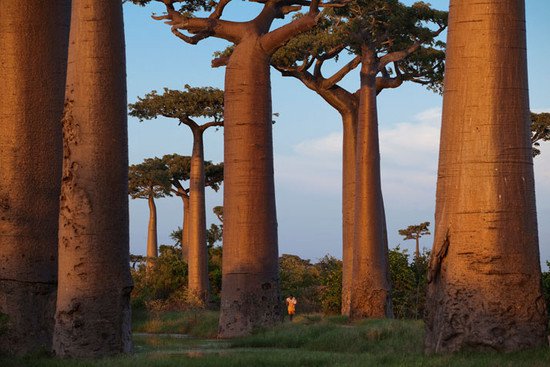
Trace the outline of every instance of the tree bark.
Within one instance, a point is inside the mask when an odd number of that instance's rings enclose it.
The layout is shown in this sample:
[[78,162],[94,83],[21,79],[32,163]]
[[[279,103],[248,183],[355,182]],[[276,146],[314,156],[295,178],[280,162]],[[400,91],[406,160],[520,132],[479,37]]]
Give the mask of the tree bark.
[[428,352],[451,352],[467,348],[509,351],[547,344],[547,318],[544,300],[541,295],[541,283],[532,157],[530,140],[524,7],[524,0],[502,0],[487,2],[471,0],[451,0],[449,22],[443,114],[437,192],[434,245],[430,264],[427,306],[425,347]]
[[190,293],[201,301],[206,302],[208,298],[208,281],[206,231],[205,194],[205,174],[204,163],[203,130],[195,126],[192,130],[194,139],[191,159],[190,178],[189,216],[187,224],[189,225],[188,238],[189,251],[188,264],[188,289]]
[[374,318],[393,317],[391,303],[384,207],[381,188],[380,161],[376,97],[376,83],[377,65],[375,52],[364,48],[362,55],[361,78],[361,87],[359,91],[359,104],[356,161],[356,178],[355,227],[352,289],[350,311],[350,317],[354,319],[367,317]]
[[158,246],[157,223],[157,213],[156,206],[153,194],[148,197],[149,215],[147,245],[147,269],[151,269],[154,264],[154,259],[158,257]]
[[224,139],[224,182],[223,281],[219,336],[225,338],[244,335],[259,327],[268,327],[282,321],[278,273],[278,253],[273,161],[271,92],[270,81],[270,57],[261,47],[258,38],[250,37],[237,45],[227,65],[225,82]]
[[[59,123],[62,117],[67,58],[70,11],[70,1],[63,0],[52,3],[36,0],[26,1],[8,0],[2,2],[2,15],[0,19],[0,79],[4,85],[0,89],[0,305],[0,313],[8,316],[8,329],[0,335],[0,354],[7,353],[24,354],[51,349],[57,280],[57,240],[62,153],[61,127]],[[29,13],[41,20],[35,23],[29,19]]]
[[342,115],[343,121],[343,147],[342,206],[342,236],[343,252],[342,297],[341,314],[350,316],[353,272],[353,266],[355,219],[355,182],[357,131],[357,107],[351,113]]
[[61,357],[98,357],[131,351],[131,342],[129,297],[132,286],[129,269],[128,222],[128,193],[127,106],[122,3],[118,0],[98,1],[92,0],[73,0],[65,110],[63,122],[64,144],[64,157],[60,217],[59,285],[54,336],[54,352]]
[[182,244],[182,257],[185,262],[189,262],[189,221],[188,219],[190,214],[189,209],[189,197],[182,195],[183,208],[182,231],[181,246]]

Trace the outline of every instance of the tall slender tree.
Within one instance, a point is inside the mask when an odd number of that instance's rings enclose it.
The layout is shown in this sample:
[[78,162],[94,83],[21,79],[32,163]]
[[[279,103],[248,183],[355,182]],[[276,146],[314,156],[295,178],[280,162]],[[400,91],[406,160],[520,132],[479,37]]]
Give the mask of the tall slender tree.
[[[70,0],[61,0],[53,3],[36,0],[26,1],[8,0],[2,2],[2,13],[0,17],[0,75],[3,85],[0,89],[0,295],[0,315],[7,315],[8,322],[6,331],[0,334],[0,353],[15,353],[22,354],[51,348],[57,279],[57,241],[62,152],[62,136],[59,122],[62,117],[66,72],[70,14]],[[29,21],[29,13],[39,18],[39,22]]]
[[73,0],[65,109],[63,121],[64,154],[60,212],[59,281],[53,348],[59,357],[96,357],[131,351],[130,311],[130,295],[132,284],[129,269],[127,113],[126,82],[122,2],[118,0]]
[[171,187],[170,175],[167,166],[163,160],[155,157],[146,159],[140,164],[130,166],[128,179],[129,187],[129,194],[132,199],[147,199],[149,208],[149,217],[147,241],[147,268],[150,268],[154,263],[154,258],[158,257],[157,213],[155,199],[171,195],[170,187]]
[[[203,134],[208,128],[223,126],[223,92],[218,89],[208,87],[202,88],[193,88],[187,85],[185,91],[170,90],[166,88],[161,96],[155,90],[142,98],[138,97],[138,101],[130,106],[130,115],[138,117],[141,121],[145,119],[153,119],[159,116],[177,119],[179,123],[189,127],[193,135],[193,148],[190,162],[189,179],[189,216],[183,230],[188,226],[187,237],[189,253],[188,258],[188,291],[203,301],[207,301],[208,295],[208,280],[206,236],[205,191],[205,168]],[[194,118],[198,117],[210,118],[213,120],[200,125]],[[175,176],[173,182],[179,181]],[[181,194],[183,199],[183,191],[179,190]]]
[[451,0],[450,9],[442,126],[437,189],[434,245],[430,262],[425,344],[427,352],[449,352],[470,348],[509,351],[548,344],[546,307],[541,293],[541,280],[529,115],[525,27],[525,6],[523,0],[498,0],[487,2],[472,0]]
[[[295,36],[312,28],[316,23],[319,13],[319,6],[328,6],[319,0],[306,1],[294,0],[263,0],[261,11],[253,20],[237,22],[222,20],[224,10],[231,0],[210,1],[203,9],[212,11],[208,17],[194,16],[202,4],[194,1],[184,1],[179,12],[174,7],[175,0],[161,0],[166,6],[167,14],[156,19],[167,20],[174,34],[186,42],[194,44],[208,37],[222,38],[236,45],[227,65],[225,78],[224,131],[224,154],[225,170],[224,209],[225,213],[224,232],[223,284],[219,330],[219,337],[233,337],[250,333],[254,328],[272,325],[283,320],[279,299],[277,226],[274,188],[272,134],[272,111],[270,87],[270,59],[274,52]],[[309,6],[307,14],[271,31],[274,20],[301,9],[303,5]],[[150,0],[132,0],[136,3],[147,4]]]
[[428,228],[431,222],[424,222],[417,225],[411,225],[404,229],[398,230],[399,235],[403,236],[404,240],[408,240],[415,239],[415,260],[418,260],[420,257],[420,245],[419,241],[422,236],[431,234]]
[[[171,192],[182,199],[183,209],[183,218],[179,241],[182,247],[182,256],[184,261],[188,263],[189,249],[189,227],[186,223],[190,215],[189,208],[189,194],[190,188],[185,186],[184,181],[189,180],[191,168],[191,157],[187,156],[183,156],[176,154],[172,154],[163,156],[163,160],[167,166],[170,174],[170,180],[172,185]],[[223,180],[223,163],[214,164],[210,161],[204,161],[205,183],[205,187],[209,187],[217,192]]]
[[[323,18],[313,30],[296,37],[274,55],[271,63],[285,76],[291,76],[298,79],[307,87],[317,93],[341,114],[343,125],[343,264],[342,314],[351,314],[351,292],[355,289],[357,304],[354,308],[354,317],[390,315],[389,299],[369,309],[369,305],[374,299],[368,285],[358,284],[369,279],[379,279],[377,284],[371,283],[372,289],[388,289],[387,274],[388,269],[387,262],[381,258],[377,260],[372,256],[383,256],[387,250],[385,222],[379,176],[378,133],[372,132],[358,142],[358,125],[371,128],[377,125],[377,114],[360,115],[361,90],[366,91],[365,85],[356,94],[346,90],[337,84],[353,70],[362,63],[365,43],[372,51],[375,65],[371,65],[369,71],[373,76],[373,98],[385,89],[398,87],[409,80],[439,92],[443,76],[444,44],[434,39],[446,26],[446,13],[432,9],[424,3],[417,3],[407,7],[398,1],[353,1],[349,6],[336,10],[329,9],[323,12]],[[347,51],[353,55],[349,62],[328,77],[323,74],[323,67],[327,61],[343,57]],[[361,210],[354,211],[356,203],[356,183],[358,172],[362,175],[358,183],[364,187],[360,199]],[[357,266],[361,267],[354,276],[353,264],[355,256],[360,259]],[[358,163],[356,156],[358,148],[361,152],[362,161]],[[360,224],[358,239],[355,239],[356,224]],[[434,32],[428,29],[426,23],[435,28]],[[353,278],[357,284],[352,286]]]

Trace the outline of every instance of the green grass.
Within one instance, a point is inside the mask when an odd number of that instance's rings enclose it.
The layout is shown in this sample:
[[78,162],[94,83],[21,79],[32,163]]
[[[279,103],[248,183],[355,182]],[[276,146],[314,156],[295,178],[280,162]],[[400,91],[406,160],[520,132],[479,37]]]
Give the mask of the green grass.
[[161,312],[150,312],[146,310],[135,310],[133,313],[133,332],[138,333],[150,333],[159,334],[164,333],[185,334],[199,338],[215,338],[217,334],[217,328],[219,312],[204,310],[175,311]]
[[[509,367],[524,366],[550,366],[550,349],[546,348],[507,354],[472,352],[441,356],[425,356],[422,351],[423,325],[421,321],[401,320],[370,320],[351,324],[347,318],[339,317],[322,318],[318,315],[297,316],[294,323],[286,323],[270,330],[260,331],[251,336],[232,340],[219,340],[206,338],[182,337],[177,338],[164,335],[134,335],[135,350],[133,355],[99,360],[60,360],[44,357],[10,358],[0,359],[1,367],[88,367],[127,367],[158,366],[163,367],[198,366],[202,367],[219,366],[227,367],[248,366],[260,367],[297,366],[327,367],[392,366],[458,366]],[[174,333],[194,323],[194,314],[185,312],[179,314],[169,313],[153,315],[136,314],[136,328],[142,331],[155,330],[164,333]],[[188,330],[211,330],[211,319],[218,319],[214,312],[197,313],[197,325]],[[202,320],[209,326],[198,327]],[[156,319],[155,323],[149,323],[151,317]]]

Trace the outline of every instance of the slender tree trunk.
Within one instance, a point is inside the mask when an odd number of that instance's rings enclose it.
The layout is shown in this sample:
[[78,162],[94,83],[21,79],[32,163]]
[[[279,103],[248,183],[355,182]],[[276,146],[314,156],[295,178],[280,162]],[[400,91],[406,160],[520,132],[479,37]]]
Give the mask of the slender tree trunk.
[[282,321],[278,273],[278,253],[274,182],[272,135],[272,120],[270,74],[270,57],[260,47],[256,39],[249,39],[236,46],[227,66],[225,86],[224,134],[225,138],[224,167],[224,181],[223,282],[219,336],[225,338],[248,334],[256,327],[267,327]]
[[364,49],[361,72],[361,88],[359,92],[359,105],[356,162],[355,242],[354,244],[352,289],[350,315],[354,319],[366,317],[380,318],[393,316],[391,304],[384,208],[381,187],[376,96],[376,77],[377,65],[374,52]]
[[[0,332],[0,354],[11,353],[23,354],[51,348],[57,279],[57,240],[62,151],[61,127],[59,123],[62,117],[67,58],[70,9],[70,1],[62,0],[53,3],[36,0],[25,1],[7,0],[2,2],[2,13],[0,17],[0,79],[3,85],[0,90],[0,316],[8,315],[7,331]],[[41,20],[36,22],[29,20],[30,14]]]
[[429,274],[425,344],[428,352],[451,352],[466,348],[486,348],[494,350],[509,351],[548,344],[546,306],[542,297],[532,157],[530,140],[524,7],[524,0],[502,0],[487,2],[471,0],[451,0],[449,23],[443,114],[437,193],[435,235]]
[[188,219],[190,215],[189,206],[190,206],[189,201],[190,200],[188,196],[183,196],[182,194],[183,209],[182,232],[181,244],[182,246],[182,257],[185,262],[189,262],[189,221]]
[[419,238],[418,235],[415,239],[416,243],[415,254],[415,259],[418,260],[420,256],[420,251]]
[[154,259],[158,257],[158,246],[157,223],[157,213],[155,201],[153,195],[148,196],[149,215],[147,245],[147,269],[150,269],[154,264]]
[[64,143],[64,158],[60,218],[59,282],[54,339],[54,351],[60,357],[98,357],[131,351],[130,313],[129,299],[132,283],[129,272],[128,216],[127,100],[126,96],[124,40],[121,0],[73,0],[65,114],[63,121]]
[[355,179],[356,161],[355,157],[356,153],[357,129],[357,112],[355,108],[351,113],[343,115],[343,170],[342,185],[343,189],[342,196],[342,236],[343,252],[342,297],[342,314],[349,316],[351,308],[351,299],[353,272],[353,250],[355,225]]
[[194,139],[191,159],[189,212],[190,216],[188,221],[189,233],[188,288],[190,293],[197,297],[203,302],[207,302],[208,290],[207,250],[206,239],[206,224],[205,201],[205,175],[204,162],[203,131],[199,128],[192,128]]

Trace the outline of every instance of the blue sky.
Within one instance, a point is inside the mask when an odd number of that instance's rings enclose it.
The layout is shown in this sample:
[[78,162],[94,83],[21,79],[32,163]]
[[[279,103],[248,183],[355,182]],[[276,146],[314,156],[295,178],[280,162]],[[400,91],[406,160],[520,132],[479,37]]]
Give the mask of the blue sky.
[[[292,253],[315,261],[327,254],[341,258],[341,122],[338,114],[319,97],[295,80],[282,77],[273,69],[272,79],[273,111],[280,114],[274,127],[275,172],[280,253]],[[385,202],[390,246],[412,249],[415,241],[403,241],[397,233],[398,229],[425,221],[433,222],[440,119],[442,98],[416,85],[404,85],[398,89],[385,91],[378,98],[383,193]],[[227,47],[224,41],[209,39],[194,46],[186,44],[172,35],[168,26],[149,17],[153,12],[162,13],[162,7],[152,4],[144,8],[126,3],[124,7],[127,51],[128,97],[130,102],[154,89],[160,90],[164,87],[180,89],[185,85],[223,87],[224,70],[209,67],[213,52]],[[550,33],[550,24],[546,19],[550,12],[550,0],[526,0],[530,95],[531,109],[538,112],[550,111],[550,73],[546,65],[550,55],[550,48],[546,38]],[[192,139],[189,129],[168,118],[141,122],[129,117],[130,163],[140,163],[144,158],[174,153],[190,156]],[[542,147],[542,154],[535,159],[535,167],[541,260],[550,260],[550,143]],[[131,252],[138,254],[145,253],[148,213],[146,200],[132,200],[130,204]],[[158,199],[159,243],[172,243],[168,235],[181,224],[182,211],[180,198]],[[223,160],[223,131],[208,130],[205,135],[205,158],[217,162]],[[239,20],[251,19],[258,11],[260,5],[243,1],[236,1],[227,8],[226,19]],[[223,203],[222,193],[207,190],[207,222],[218,223],[210,208]],[[351,91],[358,87],[358,74],[352,74],[342,82]],[[435,0],[430,2],[437,9],[446,9],[449,1]],[[431,236],[421,240],[424,247],[431,248]]]

